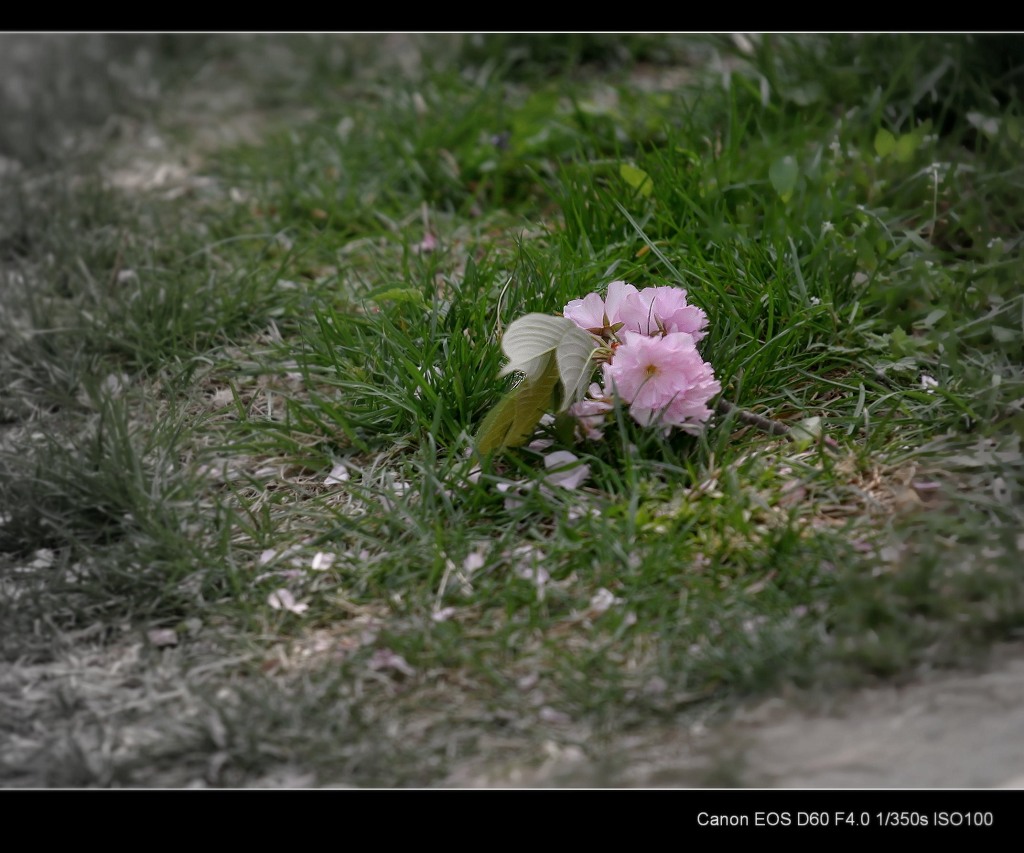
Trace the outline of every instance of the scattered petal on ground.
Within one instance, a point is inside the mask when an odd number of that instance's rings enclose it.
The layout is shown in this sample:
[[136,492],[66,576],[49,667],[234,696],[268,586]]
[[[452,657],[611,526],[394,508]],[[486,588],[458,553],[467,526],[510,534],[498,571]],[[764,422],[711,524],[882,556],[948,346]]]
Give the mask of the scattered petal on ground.
[[415,669],[408,664],[402,656],[386,648],[382,648],[375,651],[368,663],[370,669],[376,671],[387,669],[395,670],[407,676],[411,676],[415,674]]
[[335,464],[330,473],[324,480],[324,485],[336,485],[348,481],[350,477],[347,467],[342,463]]
[[130,377],[125,373],[113,373],[106,376],[102,383],[103,390],[114,396],[119,396],[130,386]]
[[471,573],[483,567],[485,560],[484,554],[479,551],[474,551],[467,556],[463,563],[463,569],[467,572]]
[[321,552],[317,552],[314,556],[311,563],[311,568],[315,571],[323,571],[329,569],[337,556],[333,553]]
[[288,590],[283,588],[274,591],[268,597],[267,601],[270,607],[274,609],[282,609],[297,614],[303,614],[308,608],[308,604],[297,602],[292,593]]
[[567,724],[571,722],[571,718],[568,714],[548,706],[542,706],[538,712],[538,717],[544,722],[559,725]]
[[554,451],[545,457],[545,466],[548,472],[546,483],[568,489],[576,489],[586,480],[590,472],[589,465],[579,463],[578,457],[568,451]]
[[40,569],[48,568],[53,565],[55,558],[55,554],[53,550],[48,548],[43,548],[36,550],[33,554],[33,558],[29,565],[31,568]]
[[178,644],[178,636],[175,630],[171,629],[152,629],[147,632],[147,637],[151,645],[157,648],[170,646],[174,646]]
[[543,559],[543,554],[528,545],[515,549],[513,556],[527,557],[531,562],[522,561],[514,570],[517,577],[532,582],[537,589],[538,601],[544,598],[546,584],[550,579],[550,575],[544,567],[538,564],[539,559]]
[[437,246],[437,238],[431,233],[427,233],[421,241],[412,247],[414,253],[428,253],[433,251]]
[[621,599],[616,597],[612,592],[605,588],[600,588],[591,598],[589,603],[590,609],[599,613],[603,613],[609,609],[614,604],[621,603]]

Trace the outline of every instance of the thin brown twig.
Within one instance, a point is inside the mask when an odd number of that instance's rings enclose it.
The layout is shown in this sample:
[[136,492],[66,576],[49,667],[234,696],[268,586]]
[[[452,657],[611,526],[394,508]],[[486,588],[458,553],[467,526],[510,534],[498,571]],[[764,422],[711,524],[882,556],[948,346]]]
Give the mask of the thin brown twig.
[[[771,435],[792,435],[794,429],[785,423],[740,409],[724,399],[720,399],[716,405],[716,413],[725,416],[734,414],[738,420]],[[819,442],[832,451],[840,449],[838,443],[831,436],[822,435]]]
[[780,421],[775,420],[742,410],[725,400],[720,398],[716,406],[716,412],[721,415],[735,414],[738,420],[772,435],[786,435],[792,432],[791,427]]

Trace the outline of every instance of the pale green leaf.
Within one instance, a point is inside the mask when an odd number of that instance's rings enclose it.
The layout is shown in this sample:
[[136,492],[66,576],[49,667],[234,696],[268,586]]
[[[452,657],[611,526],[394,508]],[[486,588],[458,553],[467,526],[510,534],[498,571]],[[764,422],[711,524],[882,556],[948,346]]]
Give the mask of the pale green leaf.
[[653,189],[653,183],[649,175],[643,170],[633,165],[626,163],[620,164],[620,176],[632,187],[645,197],[649,197]]
[[907,163],[911,161],[918,147],[922,140],[915,134],[911,133],[902,135],[896,140],[893,152],[896,160],[901,163]]
[[474,442],[477,451],[482,454],[521,445],[533,434],[541,418],[552,405],[552,400],[559,377],[556,360],[551,352],[544,358],[545,364],[535,381],[525,379],[507,394],[485,418],[478,429]]
[[555,351],[556,358],[562,390],[558,411],[563,410],[583,397],[591,381],[594,369],[594,365],[591,359],[597,344],[595,338],[589,333],[572,323],[566,330]]
[[508,435],[515,417],[517,388],[504,395],[494,408],[490,410],[481,423],[474,438],[474,445],[479,453],[486,454],[502,447]]
[[425,305],[425,299],[421,291],[417,288],[411,288],[394,287],[381,290],[372,294],[370,298],[375,302],[379,304],[385,302],[408,303],[414,303],[420,305]]
[[874,147],[876,152],[880,157],[884,158],[893,152],[896,146],[896,140],[894,135],[889,131],[881,127],[876,134],[874,141]]
[[576,326],[567,318],[534,313],[523,316],[512,323],[505,332],[502,341],[502,349],[509,361],[499,374],[500,377],[516,371],[524,373],[529,381],[538,378],[548,364],[543,357],[556,349],[564,334],[567,326]]
[[562,388],[558,408],[565,408],[580,397],[588,385],[592,371],[590,358],[598,343],[593,336],[566,318],[535,313],[531,313],[513,322],[505,332],[501,347],[510,361],[498,375],[505,375],[517,371],[524,373],[527,382],[536,382],[548,368],[548,358],[554,353]]
[[799,173],[798,165],[794,157],[789,154],[773,162],[769,170],[769,180],[783,202],[787,202],[795,189]]

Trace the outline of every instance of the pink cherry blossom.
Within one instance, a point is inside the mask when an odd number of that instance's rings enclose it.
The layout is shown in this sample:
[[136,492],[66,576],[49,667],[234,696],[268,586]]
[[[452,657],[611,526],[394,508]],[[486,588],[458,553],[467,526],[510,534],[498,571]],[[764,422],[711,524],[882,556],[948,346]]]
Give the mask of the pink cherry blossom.
[[693,335],[685,332],[670,332],[664,335],[647,336],[636,332],[625,331],[622,336],[624,342],[616,348],[612,361],[603,367],[606,388],[611,388],[630,408],[630,414],[641,424],[697,428],[711,416],[707,402],[722,390],[709,363],[704,362],[697,350]]
[[619,317],[624,324],[623,331],[632,331],[646,335],[657,335],[663,330],[667,332],[686,332],[693,335],[695,341],[701,340],[706,334],[702,331],[708,324],[708,317],[702,309],[688,304],[686,289],[667,286],[645,288],[641,291],[628,294],[619,309]]
[[572,300],[563,308],[563,315],[581,328],[600,334],[605,324],[605,301],[596,293],[591,293],[581,299]]
[[694,357],[700,360],[692,336],[684,333],[673,333],[663,336],[651,337],[627,330],[623,335],[623,344],[617,347],[612,361],[604,367],[606,387],[612,387],[624,402],[646,408],[664,408],[679,392],[678,379],[687,363]]
[[620,322],[620,307],[628,296],[638,294],[636,287],[623,281],[616,280],[608,285],[606,296],[603,300],[597,293],[591,293],[581,299],[572,300],[563,308],[563,315],[580,327],[600,336]]
[[663,409],[645,409],[631,405],[630,414],[642,425],[660,425],[666,432],[673,427],[692,433],[699,433],[712,415],[712,411],[707,405],[708,401],[721,392],[721,384],[714,378],[711,366],[705,362],[694,378],[689,387],[682,391]]

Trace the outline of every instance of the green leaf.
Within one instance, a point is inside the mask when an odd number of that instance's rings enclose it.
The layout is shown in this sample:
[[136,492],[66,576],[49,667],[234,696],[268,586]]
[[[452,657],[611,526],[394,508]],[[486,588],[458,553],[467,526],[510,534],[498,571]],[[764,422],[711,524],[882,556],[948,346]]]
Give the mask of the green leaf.
[[426,304],[423,294],[418,288],[412,288],[392,287],[374,293],[370,295],[371,300],[379,304],[388,301],[399,303],[414,303],[422,306]]
[[593,377],[594,365],[591,359],[597,344],[593,336],[573,323],[573,329],[568,330],[556,349],[556,361],[558,368],[562,393],[556,411],[562,411],[584,397]]
[[889,339],[891,351],[895,357],[906,356],[916,354],[918,348],[915,339],[907,335],[905,331],[900,327],[896,327],[889,335]]
[[474,440],[477,451],[482,454],[522,445],[533,433],[541,418],[552,404],[552,398],[559,380],[556,360],[550,352],[545,359],[546,363],[534,381],[526,378],[503,398],[481,423]]
[[911,161],[919,145],[922,140],[915,134],[911,133],[902,135],[895,141],[894,155],[896,160],[901,163],[907,163]]
[[509,360],[498,376],[518,371],[525,375],[521,383],[504,397],[482,422],[475,437],[476,449],[482,454],[522,444],[532,434],[541,418],[550,409],[560,412],[584,395],[595,368],[590,358],[598,344],[596,338],[566,318],[531,313],[510,324],[502,340],[502,349]]
[[535,313],[531,313],[514,321],[505,332],[502,341],[502,349],[510,362],[499,372],[499,377],[518,371],[524,373],[528,382],[537,379],[544,371],[547,365],[547,355],[555,350],[565,332],[566,324],[575,326],[569,319]]
[[549,367],[550,354],[554,353],[562,391],[557,404],[557,410],[563,410],[584,395],[594,369],[590,359],[597,344],[594,337],[567,318],[531,313],[513,322],[505,332],[501,346],[509,361],[498,376],[503,376],[516,371],[524,373],[527,381],[534,384]]
[[649,175],[643,170],[633,165],[626,163],[620,164],[620,176],[632,187],[645,197],[649,197],[653,188],[653,183]]
[[515,417],[517,388],[505,395],[499,402],[487,415],[481,423],[474,438],[474,445],[480,454],[487,454],[504,446]]
[[893,152],[896,146],[896,140],[893,134],[884,128],[880,128],[876,134],[874,141],[874,147],[876,152],[880,157],[884,158]]
[[795,188],[799,174],[798,164],[792,155],[786,155],[773,163],[769,170],[769,180],[783,202],[788,202]]

